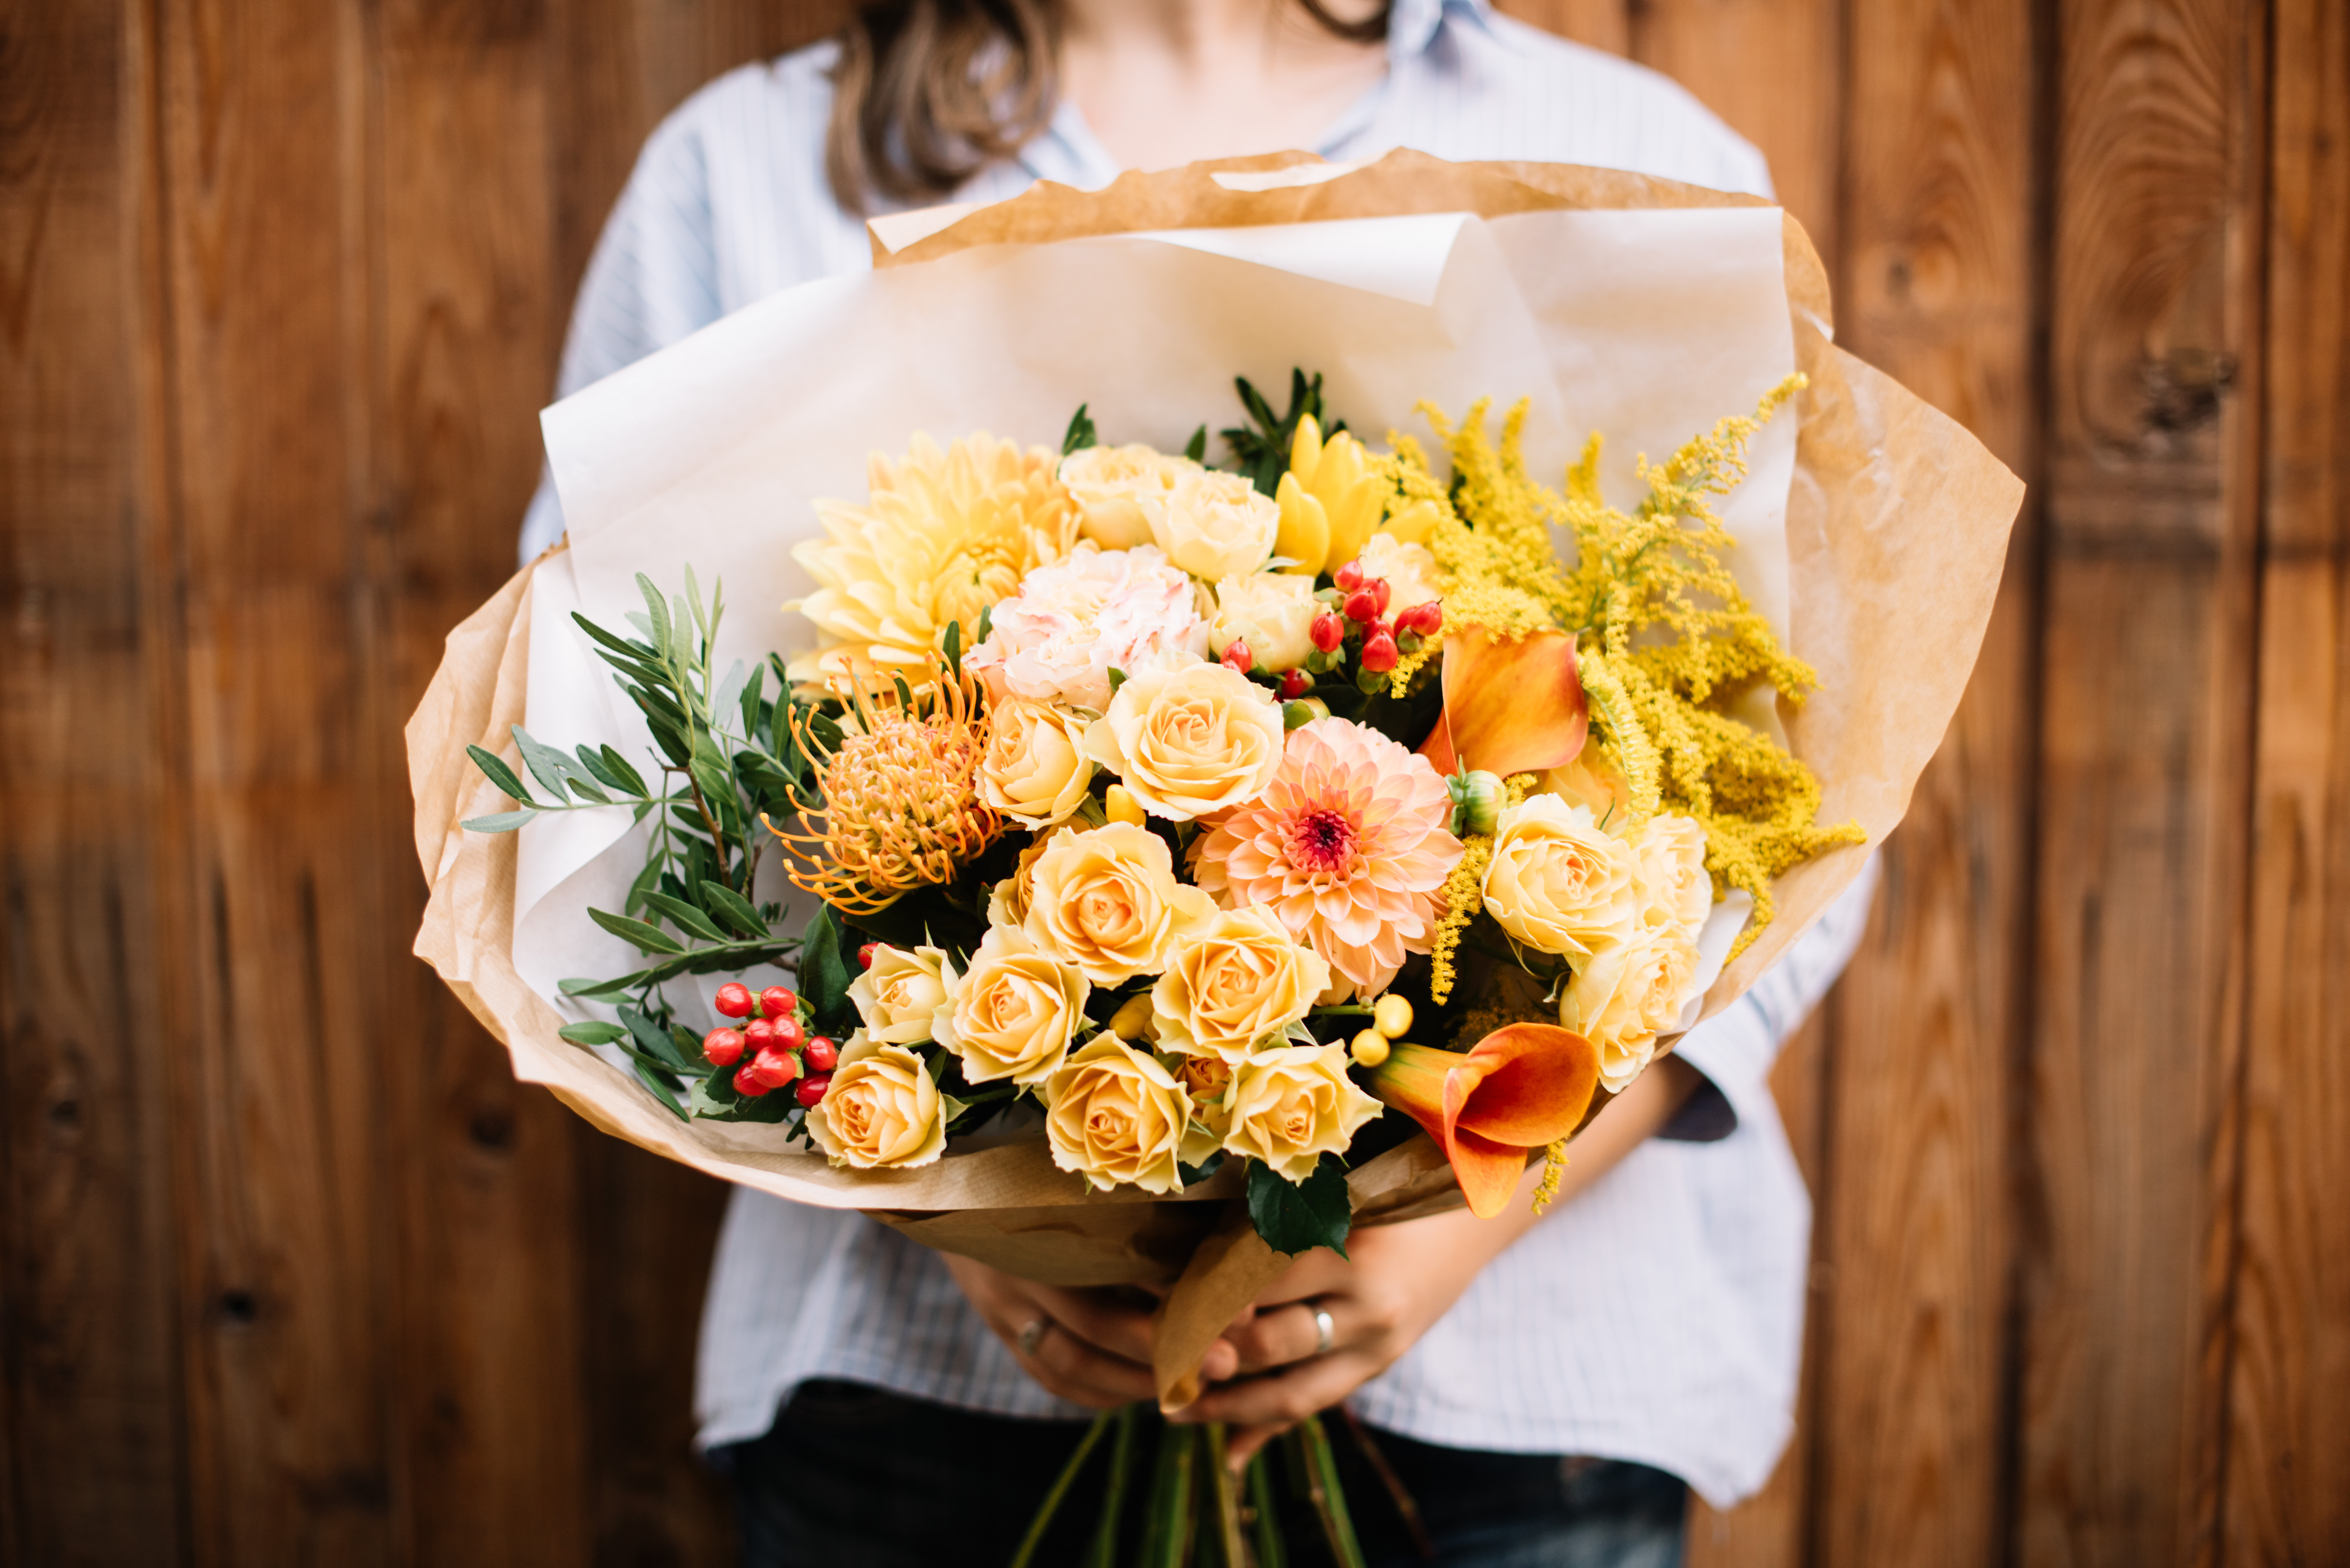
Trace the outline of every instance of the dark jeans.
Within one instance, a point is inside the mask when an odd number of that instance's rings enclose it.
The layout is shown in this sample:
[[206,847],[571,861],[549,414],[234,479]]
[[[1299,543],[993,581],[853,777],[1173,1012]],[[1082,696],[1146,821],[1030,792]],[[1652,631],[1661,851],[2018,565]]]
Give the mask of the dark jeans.
[[[719,1450],[712,1458],[733,1474],[741,1502],[744,1568],[997,1568],[1008,1563],[1043,1496],[1085,1431],[1083,1424],[1015,1419],[969,1412],[847,1382],[804,1384],[765,1437]],[[1372,1438],[1419,1507],[1443,1568],[1679,1568],[1686,1491],[1679,1480],[1644,1465],[1450,1449],[1380,1431]],[[1355,1524],[1373,1568],[1420,1563],[1391,1501],[1340,1419],[1330,1428]],[[1063,1565],[1076,1561],[1096,1514],[1080,1483],[1037,1561]],[[1292,1563],[1305,1568],[1326,1556],[1295,1531]]]

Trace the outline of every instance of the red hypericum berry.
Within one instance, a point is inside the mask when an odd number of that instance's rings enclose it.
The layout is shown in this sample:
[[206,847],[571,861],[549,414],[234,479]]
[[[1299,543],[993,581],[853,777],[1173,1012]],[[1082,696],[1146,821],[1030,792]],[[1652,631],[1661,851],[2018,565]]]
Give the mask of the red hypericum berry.
[[1345,623],[1338,615],[1325,612],[1316,616],[1311,625],[1310,635],[1314,647],[1325,653],[1335,652],[1342,646],[1345,637]]
[[746,1045],[745,1037],[742,1032],[731,1027],[723,1026],[710,1031],[703,1038],[702,1049],[706,1061],[721,1068],[733,1065],[742,1056]]
[[714,1004],[715,1010],[724,1016],[740,1019],[749,1016],[754,1012],[754,999],[748,987],[739,982],[727,982],[717,990]]
[[1364,587],[1375,597],[1378,615],[1384,615],[1389,607],[1391,593],[1390,586],[1384,578],[1367,580]]
[[768,1050],[760,1052],[754,1059],[753,1065],[763,1080],[771,1087],[779,1087],[802,1075],[798,1059],[786,1050]]
[[837,1064],[838,1051],[836,1043],[827,1037],[816,1036],[807,1040],[801,1052],[810,1072],[817,1074],[829,1074]]
[[1383,619],[1374,619],[1364,628],[1365,637],[1384,635],[1391,639],[1397,635],[1397,628],[1392,622]]
[[1245,674],[1253,665],[1255,656],[1244,639],[1236,639],[1225,647],[1220,658],[1222,665]]
[[1443,618],[1440,601],[1430,600],[1410,607],[1399,614],[1396,618],[1399,628],[1406,627],[1409,618],[1409,628],[1422,637],[1431,636],[1442,628]]
[[820,1103],[829,1086],[833,1075],[828,1072],[816,1074],[802,1080],[795,1092],[798,1104],[804,1107],[812,1109]]
[[1367,623],[1377,618],[1381,607],[1375,594],[1367,588],[1357,588],[1349,594],[1344,604],[1345,613],[1348,618],[1357,622]]
[[742,1065],[734,1075],[733,1082],[738,1092],[752,1097],[760,1097],[770,1092],[776,1085],[768,1082],[762,1075],[755,1060]]
[[761,992],[758,998],[763,1014],[770,1019],[782,1020],[793,1018],[796,1014],[797,998],[793,992],[782,986],[772,986]]
[[859,947],[858,954],[860,969],[869,970],[879,949],[881,944],[878,942],[868,942]]
[[800,1047],[806,1033],[795,1016],[786,1014],[772,1020],[774,1044],[775,1048],[785,1050],[795,1050]]
[[1351,594],[1363,585],[1363,573],[1358,560],[1350,560],[1336,568],[1333,575],[1335,585],[1346,593]]
[[1384,674],[1393,670],[1399,660],[1399,650],[1393,636],[1384,631],[1374,631],[1366,637],[1360,654],[1361,669],[1375,674]]
[[1314,687],[1313,677],[1302,668],[1293,668],[1283,675],[1278,689],[1278,696],[1284,701],[1295,700]]
[[745,1024],[743,1031],[749,1047],[755,1054],[764,1053],[779,1047],[775,1021],[764,1018],[756,1018]]

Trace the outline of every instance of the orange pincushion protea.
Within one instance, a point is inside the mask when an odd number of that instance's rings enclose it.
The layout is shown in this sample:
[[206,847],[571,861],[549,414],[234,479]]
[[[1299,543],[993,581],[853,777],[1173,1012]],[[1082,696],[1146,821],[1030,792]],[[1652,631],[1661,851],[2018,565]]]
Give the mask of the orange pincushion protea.
[[1279,769],[1263,794],[1232,812],[1193,846],[1193,865],[1198,882],[1227,909],[1263,905],[1274,909],[1292,935],[1319,952],[1358,995],[1375,994],[1391,981],[1409,953],[1429,950],[1440,914],[1439,891],[1464,848],[1447,828],[1451,803],[1444,784],[1427,762],[1380,733],[1346,720],[1326,717],[1290,732]]
[[935,654],[915,703],[909,708],[895,681],[879,678],[849,683],[839,745],[830,748],[815,733],[808,709],[794,706],[789,725],[796,743],[816,763],[822,808],[802,813],[796,832],[766,824],[785,846],[785,874],[794,884],[849,914],[874,914],[919,887],[946,883],[1003,832],[1003,821],[979,796],[979,772],[987,748],[987,726],[975,675],[951,670]]

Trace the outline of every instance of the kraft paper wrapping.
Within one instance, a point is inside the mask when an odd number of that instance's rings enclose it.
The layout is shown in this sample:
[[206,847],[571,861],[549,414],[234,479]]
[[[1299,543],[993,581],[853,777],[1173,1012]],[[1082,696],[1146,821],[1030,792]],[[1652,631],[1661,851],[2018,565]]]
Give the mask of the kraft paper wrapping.
[[[1157,1372],[1163,1399],[1182,1403],[1206,1346],[1288,1262],[1257,1241],[1238,1204],[1236,1171],[1164,1199],[1129,1191],[1098,1193],[1053,1167],[1039,1140],[956,1153],[920,1171],[848,1172],[777,1137],[778,1128],[678,1120],[619,1066],[556,1035],[565,1019],[516,971],[514,945],[518,836],[464,834],[458,822],[506,805],[463,753],[469,742],[513,758],[509,727],[525,717],[535,573],[562,559],[560,546],[519,575],[450,636],[443,661],[407,732],[420,858],[432,891],[415,948],[510,1052],[518,1079],[542,1084],[600,1129],[716,1176],[816,1206],[858,1209],[922,1241],[1050,1282],[1162,1287]],[[1825,275],[1798,223],[1784,217],[1783,270],[1797,366],[1807,375],[1785,515],[1788,637],[1823,680],[1806,705],[1779,714],[1792,746],[1821,776],[1824,822],[1857,821],[1874,845],[1897,825],[1957,705],[1991,611],[2022,484],[1959,425],[1835,345]],[[1458,165],[1404,151],[1336,172],[1299,153],[1123,177],[1102,192],[1045,185],[923,234],[921,222],[877,225],[876,266],[904,267],[982,245],[1037,244],[1085,235],[1322,222],[1395,214],[1755,206],[1768,203],[1620,171],[1509,162]],[[1777,919],[1708,991],[1705,1016],[1729,1004],[1812,923],[1858,871],[1866,849],[1833,850],[1779,879]],[[1448,1168],[1423,1136],[1349,1173],[1358,1224],[1395,1222],[1458,1205]]]

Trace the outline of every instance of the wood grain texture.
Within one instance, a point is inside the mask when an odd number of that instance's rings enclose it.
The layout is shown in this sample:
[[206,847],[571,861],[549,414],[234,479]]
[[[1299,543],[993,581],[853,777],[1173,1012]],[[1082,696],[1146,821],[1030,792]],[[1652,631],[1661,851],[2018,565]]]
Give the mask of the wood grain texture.
[[2350,16],[2340,5],[2285,0],[2274,8],[2268,234],[2259,665],[2241,1234],[2233,1277],[2222,1524],[2213,1556],[2233,1564],[2348,1562],[2350,1558]]
[[[2009,573],[1965,700],[1896,834],[1866,940],[1830,1004],[1835,1044],[1820,1250],[1831,1267],[1819,1330],[1835,1352],[1817,1376],[1814,1560],[1833,1564],[1991,1563],[2002,1551],[2012,1241],[2007,1155],[2016,1033],[2030,978],[2022,942],[2029,906],[2034,531],[2028,517],[2011,547]],[[1840,330],[1847,344],[1960,421],[2029,480],[2036,459],[2031,379],[2034,194],[2030,16],[2022,0],[1889,0],[1849,11]]]
[[1631,51],[1631,13],[1635,6],[1627,0],[1501,0],[1498,8],[1510,16],[1579,43],[1627,57]]
[[164,1076],[175,972],[160,943],[149,826],[159,783],[149,754],[146,665],[167,630],[140,613],[140,534],[157,487],[140,428],[151,275],[140,248],[147,57],[109,4],[0,5],[0,597],[9,632],[0,671],[0,1561],[65,1564],[183,1561]]
[[2217,1498],[2241,1019],[2257,475],[2258,320],[2262,18],[2233,4],[2074,1],[2058,13],[2048,380],[2047,589],[2044,602],[2035,1024],[2026,1096],[2030,1137],[2017,1550],[2033,1563],[2178,1563],[2202,1555]]

